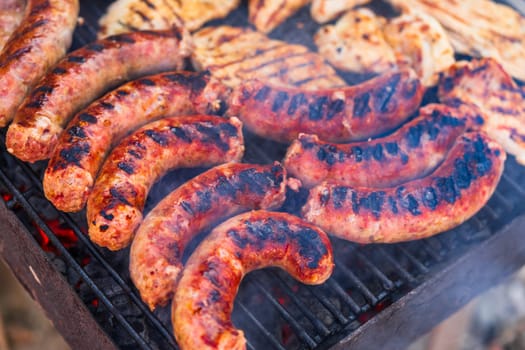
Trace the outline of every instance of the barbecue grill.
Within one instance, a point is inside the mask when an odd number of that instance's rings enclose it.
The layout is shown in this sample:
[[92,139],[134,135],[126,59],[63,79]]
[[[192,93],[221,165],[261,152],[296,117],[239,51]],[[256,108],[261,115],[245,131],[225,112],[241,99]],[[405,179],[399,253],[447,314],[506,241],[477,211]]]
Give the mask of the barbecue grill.
[[[336,266],[333,276],[321,286],[306,286],[298,283],[278,269],[269,269],[252,273],[242,283],[233,314],[234,324],[245,331],[250,349],[347,349],[402,348],[483,291],[502,280],[525,263],[525,245],[521,244],[521,231],[525,224],[525,169],[509,156],[501,182],[488,204],[473,218],[456,229],[424,240],[392,245],[360,245],[333,239]],[[67,214],[57,211],[44,197],[41,183],[45,163],[27,164],[14,159],[5,149],[5,129],[0,134],[0,232],[0,253],[23,285],[41,305],[60,332],[73,348],[100,349],[177,349],[171,329],[168,307],[151,312],[141,300],[129,277],[128,268],[128,249],[112,253],[93,244],[86,235],[85,213]],[[81,15],[85,21],[76,31],[74,49],[95,39],[97,21],[107,5],[102,1],[83,1],[81,5]],[[311,35],[316,29],[305,9],[271,35],[311,46]],[[247,134],[245,162],[268,163],[283,156],[285,147]],[[201,170],[175,170],[152,189],[146,211],[162,196]],[[242,7],[225,19],[229,23],[246,25],[246,9]],[[290,196],[284,206],[287,211],[296,212],[305,193]],[[517,9],[525,10],[525,1],[507,1]],[[364,77],[345,77],[352,83]],[[432,91],[426,98],[427,102],[436,98]],[[299,30],[296,25],[299,21],[303,24]]]

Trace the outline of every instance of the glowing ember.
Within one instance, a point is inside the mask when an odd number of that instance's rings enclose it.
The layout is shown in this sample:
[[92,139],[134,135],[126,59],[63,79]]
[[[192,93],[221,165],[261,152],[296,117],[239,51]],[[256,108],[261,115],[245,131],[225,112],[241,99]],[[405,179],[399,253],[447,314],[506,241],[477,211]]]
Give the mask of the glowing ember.
[[[65,225],[60,223],[58,219],[55,219],[46,221],[46,223],[49,228],[57,237],[65,248],[70,248],[76,245],[78,238],[73,230]],[[49,238],[42,228],[35,224],[32,225],[37,229],[38,235],[37,239],[41,247],[44,251],[51,252],[58,254],[57,250],[51,243]]]

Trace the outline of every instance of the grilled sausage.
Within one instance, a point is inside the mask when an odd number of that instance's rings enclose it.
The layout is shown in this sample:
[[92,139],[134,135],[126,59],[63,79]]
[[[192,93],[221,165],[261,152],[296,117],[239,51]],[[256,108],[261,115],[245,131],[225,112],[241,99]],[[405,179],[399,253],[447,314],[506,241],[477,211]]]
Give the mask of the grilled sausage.
[[281,142],[289,142],[296,138],[299,133],[317,134],[320,139],[333,142],[343,142],[361,140],[378,135],[394,128],[407,119],[417,108],[421,101],[424,89],[411,70],[385,74],[355,86],[317,91],[309,91],[296,88],[269,86],[259,81],[246,82],[232,92],[229,115],[239,117],[250,131],[260,136]]
[[312,189],[308,200],[303,209],[303,217],[330,233],[341,238],[361,243],[390,243],[424,238],[453,228],[470,218],[486,203],[496,188],[503,170],[506,155],[501,146],[481,133],[473,132],[460,137],[447,156],[446,160],[429,176],[386,189],[356,188],[324,183]]
[[188,242],[199,233],[228,217],[252,209],[276,209],[283,204],[285,197],[286,174],[283,167],[277,163],[273,165],[258,165],[235,163],[230,163],[213,168],[187,182],[165,197],[145,218],[139,227],[131,245],[130,260],[130,274],[145,303],[152,309],[159,305],[164,305],[172,298],[182,267],[182,255]]
[[96,243],[113,250],[121,249],[129,244],[136,229],[142,220],[142,213],[147,195],[153,183],[169,170],[180,167],[201,167],[241,160],[244,151],[242,125],[237,118],[226,120],[217,116],[194,116],[166,118],[146,125],[126,138],[114,149],[106,160],[96,181],[87,203],[87,219],[90,238]]
[[24,101],[16,115],[14,122],[8,130],[6,144],[9,151],[22,160],[32,162],[48,158],[60,134],[70,118],[78,111],[110,88],[130,79],[143,75],[182,67],[184,57],[190,54],[191,44],[189,34],[180,28],[166,31],[137,32],[118,35],[92,43],[69,54],[54,67],[39,83]]
[[0,5],[0,53],[4,46],[13,32],[18,28],[24,16],[26,4],[26,0],[4,0]]
[[468,124],[476,123],[475,113],[466,106],[462,106],[458,109],[438,104],[431,104],[421,109],[418,117],[406,124],[391,135],[370,141],[359,142],[347,144],[336,144],[320,141],[317,136],[301,134],[289,147],[284,160],[285,166],[292,176],[299,178],[305,186],[312,187],[324,181],[350,186],[383,188],[393,186],[412,179],[426,175],[434,169],[445,157],[457,138],[467,130]]
[[237,216],[216,227],[210,234],[196,249],[188,260],[178,285],[172,306],[172,321],[176,340],[182,349],[245,349],[246,343],[243,332],[235,328],[231,321],[231,314],[237,290],[244,275],[253,270],[278,265],[304,284],[320,284],[329,278],[333,269],[332,249],[327,235],[317,227],[308,224],[296,217],[285,213],[272,213],[264,211],[255,211]]
[[82,209],[92,188],[94,180],[106,156],[119,140],[129,132],[146,123],[165,115],[181,115],[197,113],[208,114],[221,113],[229,90],[207,73],[171,72],[143,78],[128,83],[109,93],[77,114],[61,135],[52,155],[44,176],[43,185],[46,196],[59,210],[70,212],[78,211]]
[[46,72],[49,68],[64,56],[71,44],[79,10],[78,0],[29,0],[24,17],[20,25],[10,37],[0,57],[0,126],[5,126],[12,121],[18,108],[29,91]]

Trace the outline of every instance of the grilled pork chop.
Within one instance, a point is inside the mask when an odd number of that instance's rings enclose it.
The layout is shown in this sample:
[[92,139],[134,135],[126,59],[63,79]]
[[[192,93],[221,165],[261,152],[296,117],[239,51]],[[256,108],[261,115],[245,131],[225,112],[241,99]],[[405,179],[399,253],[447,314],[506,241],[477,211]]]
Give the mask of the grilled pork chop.
[[401,8],[409,8],[424,12],[436,18],[443,26],[447,32],[454,48],[457,52],[466,54],[476,57],[490,57],[498,60],[510,74],[518,79],[525,80],[525,19],[517,12],[507,6],[486,0],[389,0],[392,4]]
[[309,0],[249,0],[249,21],[260,31],[266,33],[271,31],[302,7],[311,1]]
[[179,27],[183,24],[188,30],[193,31],[198,29],[205,23],[210,20],[224,17],[239,5],[240,0],[223,0],[219,1],[207,0],[116,0],[108,9],[106,13],[99,21],[100,27],[99,38],[130,31],[143,30],[167,29],[173,26]]
[[208,70],[217,78],[230,87],[235,87],[245,80],[257,78],[265,82],[277,85],[294,86],[310,89],[318,89],[345,86],[345,82],[336,74],[335,70],[331,67],[316,53],[310,52],[305,46],[289,44],[283,41],[270,39],[263,34],[250,29],[227,26],[206,27],[193,35],[195,48],[192,57],[193,65],[198,70]]
[[346,11],[355,7],[369,3],[372,0],[313,0],[311,7],[311,15],[314,20],[319,23],[324,23],[329,21],[335,18],[340,15]]

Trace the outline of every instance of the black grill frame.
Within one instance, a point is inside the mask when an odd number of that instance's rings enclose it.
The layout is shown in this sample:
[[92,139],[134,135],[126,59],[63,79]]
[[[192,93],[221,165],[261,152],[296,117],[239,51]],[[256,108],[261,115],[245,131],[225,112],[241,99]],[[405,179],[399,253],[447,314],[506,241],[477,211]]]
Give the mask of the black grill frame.
[[[525,263],[525,248],[510,242],[517,240],[525,215],[525,186],[519,185],[525,174],[525,168],[516,164],[510,156],[502,180],[495,194],[489,202],[475,217],[456,229],[425,240],[400,244],[363,246],[334,239],[336,270],[333,277],[324,285],[313,287],[300,285],[276,269],[254,272],[244,280],[235,307],[235,321],[250,322],[248,336],[249,348],[255,349],[257,344],[264,343],[276,349],[286,349],[276,331],[268,328],[269,320],[263,320],[253,307],[252,292],[262,297],[264,305],[272,308],[280,323],[285,323],[291,330],[294,347],[319,349],[344,348],[350,345],[366,348],[372,344],[393,349],[402,347],[473,297]],[[126,272],[114,266],[121,266],[124,253],[114,254],[96,246],[87,238],[82,215],[60,213],[49,205],[43,213],[40,204],[45,202],[41,185],[44,163],[30,165],[14,159],[5,151],[5,129],[0,134],[0,191],[13,197],[4,202],[9,211],[16,215],[26,230],[27,238],[37,241],[34,224],[43,230],[67,267],[66,271],[74,271],[76,278],[72,279],[69,273],[60,272],[69,283],[72,292],[82,299],[101,327],[119,348],[162,349],[177,348],[171,332],[165,310],[153,313],[142,303]],[[115,303],[115,297],[99,287],[99,278],[79,261],[78,252],[83,256],[87,255],[107,272],[106,278],[112,279],[120,291],[116,296],[125,296],[143,316],[145,323],[137,326],[122,310],[126,305]],[[87,23],[76,30],[74,48],[83,45],[94,38],[97,29],[92,25],[102,13],[104,1],[84,2],[81,7],[81,14]],[[248,139],[254,147],[248,147],[245,161],[269,162],[281,151],[248,134]],[[65,246],[43,216],[59,218],[60,222],[74,230],[79,240],[74,254]],[[455,280],[461,277],[469,284],[460,283],[459,291],[449,290],[451,296],[459,295],[460,299],[447,304],[444,295],[435,295],[442,304],[437,305],[427,299],[437,291],[446,292],[447,279]],[[502,260],[502,268],[484,273],[487,263],[473,260],[485,257]],[[97,307],[87,305],[85,293],[86,288],[101,304]],[[393,339],[396,328],[388,327],[389,319],[397,322],[394,326],[403,329],[403,339]],[[421,315],[409,319],[413,310],[428,310],[432,319]],[[119,329],[125,331],[129,338],[124,342],[112,336]],[[101,308],[104,315],[110,315],[112,322],[100,321]],[[316,312],[331,315],[326,323]],[[312,311],[311,299],[318,309]],[[525,1],[513,1],[524,7]],[[84,288],[78,289],[79,280]],[[381,329],[383,334],[373,334]],[[265,147],[272,152],[261,151]],[[472,276],[464,276],[469,270]]]

